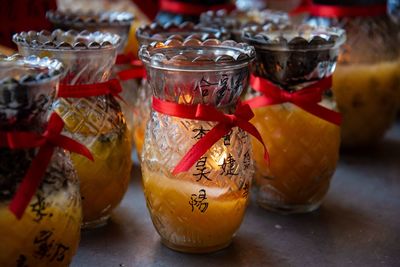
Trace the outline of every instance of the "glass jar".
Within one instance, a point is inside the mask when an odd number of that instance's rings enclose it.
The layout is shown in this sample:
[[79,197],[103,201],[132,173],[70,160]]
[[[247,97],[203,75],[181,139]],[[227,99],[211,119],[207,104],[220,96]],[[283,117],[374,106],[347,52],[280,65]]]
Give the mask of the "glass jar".
[[236,7],[229,0],[159,0],[159,11],[155,19],[155,21],[161,24],[171,23],[180,24],[184,22],[188,22],[199,23],[199,17],[201,13],[211,9],[220,9],[224,8],[232,10]]
[[[117,53],[122,56],[127,43],[131,25],[134,21],[134,17],[131,13],[127,12],[107,11],[109,12],[82,12],[60,11],[48,11],[46,15],[56,28],[67,30],[73,29],[79,31],[87,30],[91,32],[98,31],[114,33],[120,36],[121,40],[117,48]],[[123,89],[121,95],[125,102],[126,103],[121,103],[121,107],[127,121],[128,126],[132,132],[132,130],[134,117],[132,112],[135,94],[139,84],[139,80],[133,78],[120,81]],[[128,58],[125,62],[121,62],[120,64],[114,65],[112,77],[118,77],[118,73],[132,68]]]
[[[94,158],[94,163],[81,156],[73,155],[72,160],[80,178],[83,212],[83,227],[90,228],[106,224],[111,212],[121,201],[129,184],[131,168],[131,141],[130,134],[119,104],[111,94],[92,96],[93,97],[58,98],[52,107],[63,117],[68,134],[89,148]],[[105,82],[109,79],[116,56],[116,48],[119,43],[119,38],[116,34],[98,32],[90,33],[86,31],[81,32],[56,30],[52,32],[22,32],[14,36],[14,41],[18,46],[19,52],[24,55],[30,55],[47,56],[56,58],[63,62],[66,70],[65,75],[59,84],[63,86],[94,84]]]
[[[186,119],[158,112],[153,109],[147,126],[141,166],[144,191],[148,208],[154,225],[161,237],[163,243],[169,248],[183,252],[202,253],[219,250],[229,245],[243,218],[248,201],[248,195],[253,173],[253,166],[250,140],[246,132],[237,127],[233,128],[222,137],[186,171],[174,175],[172,171],[188,150],[206,135],[217,123],[209,121]],[[181,108],[192,108],[201,103],[227,113],[233,110],[243,89],[247,86],[250,62],[254,59],[254,51],[252,47],[232,41],[222,42],[212,39],[202,42],[197,39],[190,38],[183,42],[176,40],[170,40],[163,43],[159,42],[140,48],[140,58],[145,63],[154,98],[167,103],[179,104]]]
[[[334,76],[333,92],[337,101],[338,107],[344,118],[342,126],[342,145],[346,148],[365,147],[373,145],[382,139],[385,133],[393,124],[396,112],[398,99],[400,98],[400,71],[398,41],[396,34],[398,31],[386,14],[386,1],[378,0],[372,0],[367,4],[353,0],[338,1],[338,3],[334,8],[349,8],[353,16],[339,17],[333,17],[317,16],[318,12],[313,12],[306,22],[312,25],[318,25],[340,27],[345,29],[347,34],[346,44],[341,49],[336,72]],[[314,1],[317,6],[327,7],[327,1]],[[358,10],[367,10],[366,14],[358,14]]]
[[222,28],[227,30],[231,34],[230,38],[238,42],[242,41],[241,37],[243,28],[247,26],[255,25],[260,24],[264,24],[268,22],[272,22],[277,25],[284,25],[289,24],[290,20],[288,14],[285,12],[277,11],[266,9],[261,10],[257,9],[252,9],[244,11],[240,10],[236,10],[229,12],[225,10],[219,10],[215,11],[211,10],[201,14],[200,19],[200,23],[209,27]]
[[[71,161],[69,153],[60,148],[55,148],[51,161],[39,186],[25,210],[23,216],[19,219],[10,211],[9,206],[12,199],[38,152],[37,148],[23,149],[13,149],[2,147],[0,151],[0,258],[0,266],[68,266],[76,252],[80,238],[80,228],[82,217],[78,178]],[[24,131],[41,134],[46,130],[52,103],[55,97],[60,77],[63,70],[60,62],[46,58],[29,57],[25,58],[16,55],[8,58],[0,57],[0,131]]]
[[[270,165],[264,163],[262,151],[257,143],[253,141],[253,148],[256,165],[257,202],[263,208],[285,214],[310,212],[318,208],[329,187],[330,181],[334,173],[338,159],[340,140],[340,127],[318,114],[314,114],[305,110],[301,102],[309,103],[313,109],[320,109],[321,105],[327,108],[323,113],[333,113],[340,119],[340,115],[329,110],[335,110],[335,104],[329,88],[310,89],[331,75],[335,68],[339,46],[344,42],[345,36],[342,30],[331,28],[313,28],[306,25],[290,26],[279,29],[269,24],[262,26],[254,26],[245,29],[243,39],[248,43],[255,46],[256,56],[254,75],[264,81],[268,81],[269,85],[265,89],[266,93],[276,87],[278,98],[289,94],[286,101],[277,101],[273,99],[268,99],[269,104],[261,105],[255,108],[248,100],[256,116],[251,120],[261,134],[270,154]],[[312,90],[324,90],[324,95],[320,91],[316,100],[305,99],[298,102],[293,102],[297,96],[306,95]],[[250,92],[249,99],[257,96]]]
[[[165,41],[171,39],[177,39],[181,41],[190,36],[201,40],[212,39],[225,40],[229,37],[229,33],[220,28],[220,30],[194,24],[189,22],[187,22],[180,24],[170,24],[162,25],[157,23],[153,23],[148,25],[144,25],[138,28],[136,35],[140,45],[148,45],[155,41]],[[133,131],[133,138],[140,161],[147,122],[150,116],[152,91],[146,79],[143,79],[141,84],[133,98],[135,102],[134,103],[133,113],[135,117]]]

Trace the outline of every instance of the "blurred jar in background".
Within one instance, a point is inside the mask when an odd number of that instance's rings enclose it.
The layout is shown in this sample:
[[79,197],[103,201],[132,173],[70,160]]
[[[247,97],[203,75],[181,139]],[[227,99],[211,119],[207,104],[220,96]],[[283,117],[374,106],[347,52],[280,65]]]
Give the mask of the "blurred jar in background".
[[235,5],[229,0],[159,0],[159,11],[157,15],[155,20],[161,24],[170,23],[180,24],[187,21],[198,23],[199,21],[200,14],[209,10],[213,10],[224,9],[231,10],[235,9]]
[[373,145],[382,139],[388,129],[392,126],[396,113],[397,103],[400,98],[400,79],[399,48],[397,36],[398,29],[390,20],[386,13],[386,1],[380,0],[372,0],[368,1],[354,0],[339,1],[315,0],[310,9],[310,16],[306,21],[312,25],[335,26],[344,28],[347,33],[347,40],[341,49],[337,67],[334,77],[333,91],[340,111],[343,115],[342,134],[342,146],[346,148],[365,147]]
[[239,10],[235,10],[230,12],[226,10],[222,9],[222,10],[213,11],[213,10],[208,11],[201,14],[200,19],[201,24],[209,27],[213,27],[219,29],[224,29],[230,33],[230,38],[238,42],[242,42],[242,36],[243,28],[249,26],[253,25],[264,24],[270,22],[274,23],[274,25],[286,25],[290,23],[288,13],[280,11],[276,11],[267,9],[261,10],[254,9],[243,11]]

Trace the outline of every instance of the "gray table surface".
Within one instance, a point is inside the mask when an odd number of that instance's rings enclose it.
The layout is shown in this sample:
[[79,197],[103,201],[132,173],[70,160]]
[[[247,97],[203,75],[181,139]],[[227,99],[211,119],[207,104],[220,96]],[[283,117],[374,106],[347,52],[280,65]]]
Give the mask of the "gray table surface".
[[109,224],[103,228],[83,233],[80,247],[71,267],[87,266],[106,267],[155,266],[367,266],[400,266],[400,125],[399,121],[376,150],[355,155],[342,155],[338,168],[332,181],[331,188],[321,208],[310,214],[291,216],[282,216],[268,212],[260,208],[252,201],[248,208],[244,221],[231,246],[224,250],[213,254],[203,255],[190,255],[174,252],[162,245],[149,217],[140,183],[140,167],[135,165],[132,182],[123,202],[115,211]]

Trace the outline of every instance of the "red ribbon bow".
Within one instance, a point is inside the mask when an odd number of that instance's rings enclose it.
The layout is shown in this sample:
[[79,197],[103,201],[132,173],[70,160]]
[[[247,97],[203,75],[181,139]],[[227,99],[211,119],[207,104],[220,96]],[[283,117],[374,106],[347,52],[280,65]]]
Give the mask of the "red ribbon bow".
[[313,16],[322,17],[334,18],[339,17],[359,17],[378,16],[385,15],[387,11],[387,7],[386,4],[365,5],[351,6],[327,5],[318,4],[314,4],[312,0],[304,0],[297,8],[290,12],[291,15],[295,15],[301,13],[308,13]]
[[214,121],[219,123],[214,127],[197,142],[186,154],[180,161],[174,169],[172,173],[175,175],[181,172],[188,171],[195,163],[203,155],[221,138],[228,133],[234,127],[239,127],[252,135],[260,141],[264,147],[264,157],[268,162],[269,158],[266,147],[259,132],[249,121],[254,115],[249,105],[238,102],[235,113],[233,114],[226,114],[218,110],[214,107],[207,105],[200,104],[194,105],[185,105],[164,101],[157,98],[153,97],[152,105],[154,110],[160,113],[180,118],[204,121]]
[[317,104],[322,100],[322,96],[323,92],[332,87],[332,76],[327,77],[301,90],[291,93],[283,90],[279,87],[264,78],[256,77],[252,75],[250,79],[250,84],[253,89],[262,93],[262,95],[246,101],[252,108],[267,106],[289,102],[292,103],[306,111],[320,118],[340,126],[342,118],[340,113],[331,110]]
[[20,219],[40,184],[52,157],[55,147],[60,147],[64,149],[84,156],[93,161],[93,158],[90,152],[86,147],[70,138],[60,134],[65,124],[63,121],[55,112],[50,117],[46,131],[42,134],[38,134],[30,132],[20,132],[16,131],[6,132],[0,132],[0,147],[7,147],[11,149],[26,149],[39,147],[39,150],[36,156],[33,160],[29,168],[17,190],[8,208]]
[[184,2],[173,0],[162,0],[158,3],[160,4],[160,8],[158,8],[162,11],[179,14],[195,16],[199,16],[200,14],[209,10],[217,10],[224,9],[228,11],[231,11],[235,9],[235,5],[231,4],[211,5],[210,6],[206,5],[197,4]]
[[58,93],[58,97],[67,98],[75,98],[90,97],[110,94],[124,102],[125,102],[123,98],[118,94],[122,92],[121,85],[117,79],[112,79],[102,83],[88,84],[69,85],[61,84],[59,87]]
[[124,70],[121,71],[117,73],[119,79],[123,81],[134,79],[145,79],[146,77],[146,70],[142,62],[136,58],[131,54],[120,54],[119,56],[118,54],[116,61],[116,65],[129,64],[131,65],[131,68]]

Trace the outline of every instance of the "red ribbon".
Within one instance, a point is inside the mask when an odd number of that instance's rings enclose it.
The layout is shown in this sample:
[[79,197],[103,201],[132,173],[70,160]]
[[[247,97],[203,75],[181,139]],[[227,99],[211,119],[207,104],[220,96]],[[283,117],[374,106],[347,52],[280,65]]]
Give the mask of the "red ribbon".
[[198,4],[183,2],[172,0],[160,0],[160,10],[163,11],[173,13],[186,15],[199,16],[200,14],[209,10],[217,10],[224,9],[228,11],[231,11],[235,9],[235,5],[231,4],[212,5],[210,6]]
[[60,134],[64,126],[63,120],[54,112],[50,117],[46,131],[42,134],[38,134],[30,132],[20,132],[16,131],[6,132],[0,132],[0,147],[6,147],[12,149],[26,149],[39,147],[39,150],[35,158],[33,159],[29,168],[10,203],[9,208],[16,216],[20,220],[25,210],[35,193],[40,184],[52,157],[55,147],[60,147],[64,149],[84,156],[93,161],[93,158],[90,152],[86,147],[70,138]]
[[303,0],[299,7],[292,11],[290,15],[295,15],[301,13],[308,13],[313,16],[320,17],[336,18],[337,17],[361,17],[378,16],[385,15],[387,11],[387,6],[384,4],[367,5],[357,6],[346,6],[328,5],[314,4],[312,0]]
[[303,89],[291,93],[284,90],[267,80],[260,77],[256,77],[252,75],[250,79],[250,85],[255,90],[262,93],[262,95],[244,102],[250,105],[251,108],[256,108],[289,102],[318,117],[334,124],[340,125],[342,120],[341,114],[326,108],[318,104],[322,99],[322,94],[332,86],[332,76],[327,77]]
[[249,105],[238,102],[235,113],[233,114],[226,114],[218,110],[212,106],[202,104],[192,105],[185,105],[164,101],[157,98],[153,97],[152,106],[154,110],[160,113],[176,117],[187,119],[205,121],[214,121],[219,123],[214,127],[193,146],[180,161],[174,169],[172,173],[175,175],[181,172],[188,171],[196,162],[203,155],[221,138],[228,133],[234,127],[239,127],[252,135],[260,141],[264,147],[264,156],[265,160],[269,161],[269,158],[266,147],[258,130],[249,122],[254,116],[254,115]]
[[123,81],[134,79],[145,79],[146,77],[146,71],[144,66],[143,63],[131,54],[120,54],[119,56],[118,54],[116,61],[116,65],[130,64],[131,68],[124,70],[121,71],[117,73],[119,79]]
[[123,98],[118,94],[122,92],[121,85],[117,79],[112,79],[102,83],[88,84],[68,85],[62,84],[59,86],[58,97],[67,98],[75,98],[90,97],[110,94],[124,102],[125,102]]

